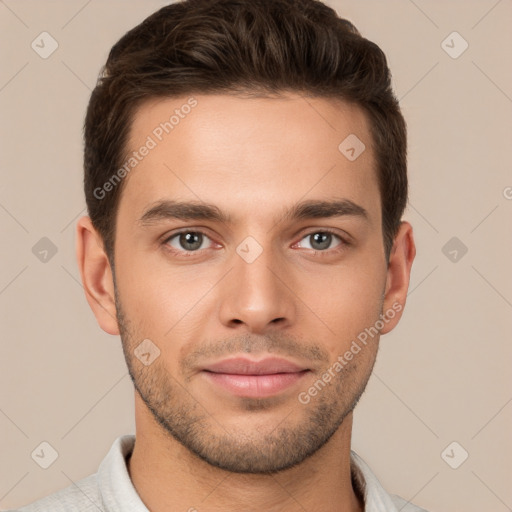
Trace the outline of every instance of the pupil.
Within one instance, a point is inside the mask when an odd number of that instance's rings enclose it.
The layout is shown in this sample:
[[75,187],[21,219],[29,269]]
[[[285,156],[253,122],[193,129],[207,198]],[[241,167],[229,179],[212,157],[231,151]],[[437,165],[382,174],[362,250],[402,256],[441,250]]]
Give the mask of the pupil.
[[186,233],[181,235],[181,238],[180,243],[181,241],[183,247],[189,249],[196,249],[200,247],[202,242],[201,237],[202,235],[199,233]]
[[324,249],[330,246],[330,237],[331,237],[330,233],[316,233],[313,235],[314,241],[314,243],[317,243],[321,246],[317,248],[320,249]]

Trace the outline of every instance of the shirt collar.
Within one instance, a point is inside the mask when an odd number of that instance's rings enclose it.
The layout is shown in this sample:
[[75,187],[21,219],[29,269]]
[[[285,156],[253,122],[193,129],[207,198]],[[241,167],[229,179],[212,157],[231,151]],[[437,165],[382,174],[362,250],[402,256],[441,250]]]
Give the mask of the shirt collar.
[[365,505],[364,512],[379,512],[383,511],[390,512],[399,512],[391,497],[385,490],[367,464],[353,451],[351,451],[351,468],[352,482],[356,493],[360,496],[362,495]]
[[103,502],[105,512],[122,512],[129,510],[132,512],[149,512],[134,487],[129,475],[126,463],[127,459],[132,453],[135,441],[135,435],[125,435],[116,439],[107,455],[101,463],[98,470],[98,484]]

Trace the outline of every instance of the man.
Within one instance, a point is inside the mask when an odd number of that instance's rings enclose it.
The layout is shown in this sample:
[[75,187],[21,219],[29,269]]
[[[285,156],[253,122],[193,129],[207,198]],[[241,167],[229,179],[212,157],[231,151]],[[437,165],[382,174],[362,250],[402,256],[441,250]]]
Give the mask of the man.
[[77,223],[78,262],[87,299],[103,331],[120,336],[135,391],[136,435],[118,438],[96,474],[21,510],[28,512],[89,510],[116,511],[418,511],[416,507],[384,490],[367,465],[350,448],[353,410],[367,383],[376,358],[380,335],[393,330],[403,313],[415,249],[411,225],[400,220],[407,202],[406,127],[390,85],[390,75],[383,52],[331,9],[315,0],[189,0],[164,7],[126,34],[112,49],[101,77],[91,96],[85,123],[85,191],[89,215]]

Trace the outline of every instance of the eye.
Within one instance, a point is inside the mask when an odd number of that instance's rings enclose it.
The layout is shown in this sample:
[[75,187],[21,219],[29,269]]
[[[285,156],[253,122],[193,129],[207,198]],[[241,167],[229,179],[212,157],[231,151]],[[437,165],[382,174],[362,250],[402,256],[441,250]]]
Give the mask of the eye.
[[206,240],[210,240],[207,235],[199,231],[183,231],[174,234],[165,240],[165,243],[173,249],[179,252],[196,252],[207,247],[208,243],[205,247]]
[[304,247],[310,249],[317,251],[324,251],[327,249],[332,248],[331,245],[335,238],[341,242],[334,248],[338,248],[346,243],[339,235],[337,235],[330,231],[323,230],[310,233],[304,237],[301,241],[305,240],[309,241],[309,247]]

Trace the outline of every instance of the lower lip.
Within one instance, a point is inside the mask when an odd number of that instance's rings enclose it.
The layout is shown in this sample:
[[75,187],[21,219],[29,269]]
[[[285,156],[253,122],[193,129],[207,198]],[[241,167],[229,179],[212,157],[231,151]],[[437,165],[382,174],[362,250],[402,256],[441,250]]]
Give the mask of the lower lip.
[[210,381],[230,392],[230,393],[240,397],[263,398],[272,396],[284,391],[300,381],[309,371],[305,370],[300,372],[271,374],[265,375],[247,375],[203,372]]

